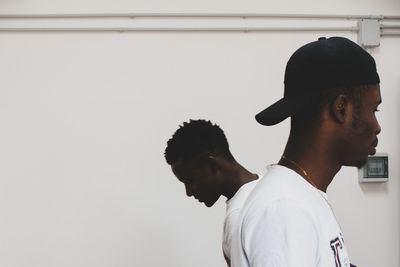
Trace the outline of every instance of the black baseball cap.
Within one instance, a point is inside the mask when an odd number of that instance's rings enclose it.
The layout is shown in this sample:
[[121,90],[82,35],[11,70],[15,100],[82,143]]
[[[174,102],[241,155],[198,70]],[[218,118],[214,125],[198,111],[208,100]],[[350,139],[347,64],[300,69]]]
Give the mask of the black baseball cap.
[[306,107],[318,101],[318,97],[324,90],[328,89],[361,85],[377,84],[380,82],[373,57],[361,47],[349,39],[341,37],[334,37],[328,38],[322,37],[315,41],[307,44],[299,48],[290,58],[286,66],[284,82],[284,97],[261,112],[256,115],[256,121],[263,125],[274,125],[297,113]]

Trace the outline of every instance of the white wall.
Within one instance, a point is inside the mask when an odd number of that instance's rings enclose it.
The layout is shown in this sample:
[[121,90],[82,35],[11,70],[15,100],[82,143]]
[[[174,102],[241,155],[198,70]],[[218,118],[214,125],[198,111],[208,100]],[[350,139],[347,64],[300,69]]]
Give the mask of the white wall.
[[[321,36],[339,35],[330,33],[184,34],[146,33],[139,34],[87,33],[0,33],[0,71],[1,75],[0,106],[0,266],[164,266],[185,267],[224,266],[221,250],[221,234],[224,206],[222,198],[213,209],[208,209],[185,196],[183,185],[177,182],[163,158],[166,142],[180,123],[191,118],[207,118],[219,124],[225,131],[237,160],[254,172],[278,160],[286,141],[289,121],[273,127],[261,127],[254,121],[254,114],[281,97],[283,90],[283,77],[286,61],[296,48]],[[359,185],[356,170],[345,167],[337,176],[328,191],[334,209],[344,232],[352,261],[361,267],[400,266],[399,200],[400,186],[399,180],[400,130],[399,122],[400,78],[398,70],[400,38],[386,38],[381,39],[381,46],[371,51],[377,62],[380,75],[383,101],[379,115],[382,128],[378,150],[390,154],[390,179],[388,183]],[[265,2],[261,1],[139,1],[20,1],[2,0],[0,13],[159,12],[226,12],[303,13],[400,15],[400,2],[396,0],[346,1],[342,0]],[[0,21],[0,26],[19,25],[17,21]],[[340,35],[356,40],[355,34],[344,33]],[[99,24],[111,22],[99,20]]]

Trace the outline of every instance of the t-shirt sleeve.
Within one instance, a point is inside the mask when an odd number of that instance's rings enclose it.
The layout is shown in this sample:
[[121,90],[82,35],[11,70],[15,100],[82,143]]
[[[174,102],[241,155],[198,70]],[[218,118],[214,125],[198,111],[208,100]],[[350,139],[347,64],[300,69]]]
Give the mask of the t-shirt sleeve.
[[241,236],[241,240],[248,262],[251,267],[304,267],[317,266],[317,257],[318,243],[316,223],[310,211],[299,203],[294,200],[285,200],[276,200],[266,207],[250,209],[244,218],[242,226]]
[[240,209],[236,209],[226,216],[224,224],[223,243],[223,250],[225,255],[229,258],[231,258],[231,249],[232,237],[236,230],[239,218],[240,213]]

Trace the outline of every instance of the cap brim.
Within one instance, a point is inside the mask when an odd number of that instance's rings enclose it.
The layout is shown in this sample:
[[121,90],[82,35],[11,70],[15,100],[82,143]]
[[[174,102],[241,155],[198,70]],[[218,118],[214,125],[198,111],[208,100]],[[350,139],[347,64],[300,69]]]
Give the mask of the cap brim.
[[318,93],[315,92],[306,92],[295,96],[289,97],[285,97],[276,102],[256,115],[255,118],[257,122],[263,125],[268,126],[277,124],[289,117],[292,116],[302,110],[314,100]]

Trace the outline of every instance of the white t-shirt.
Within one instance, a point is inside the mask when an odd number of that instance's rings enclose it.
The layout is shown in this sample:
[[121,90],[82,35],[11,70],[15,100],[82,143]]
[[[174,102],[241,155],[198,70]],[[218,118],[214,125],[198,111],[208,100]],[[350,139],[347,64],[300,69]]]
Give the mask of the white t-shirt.
[[232,267],[349,267],[350,263],[343,236],[333,213],[327,201],[327,195],[315,188],[297,173],[290,169],[279,165],[273,165],[254,189],[244,205],[239,219],[238,228],[233,238],[231,254]]
[[242,185],[232,198],[226,201],[226,214],[224,222],[223,235],[223,251],[226,257],[230,258],[232,236],[237,228],[240,212],[248,196],[254,188],[257,183],[259,179],[252,181]]

